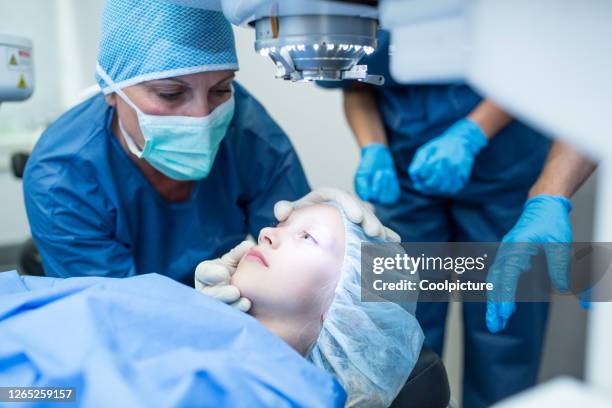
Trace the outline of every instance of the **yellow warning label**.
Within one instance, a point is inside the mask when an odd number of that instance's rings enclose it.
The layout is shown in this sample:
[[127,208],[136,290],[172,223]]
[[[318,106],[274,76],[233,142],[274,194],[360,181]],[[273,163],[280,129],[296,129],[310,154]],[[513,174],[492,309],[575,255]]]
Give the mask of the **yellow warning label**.
[[9,60],[9,65],[13,65],[14,66],[18,65],[17,59],[15,55],[13,54]]
[[27,86],[24,75],[22,74],[19,79],[17,86],[18,89],[25,89]]

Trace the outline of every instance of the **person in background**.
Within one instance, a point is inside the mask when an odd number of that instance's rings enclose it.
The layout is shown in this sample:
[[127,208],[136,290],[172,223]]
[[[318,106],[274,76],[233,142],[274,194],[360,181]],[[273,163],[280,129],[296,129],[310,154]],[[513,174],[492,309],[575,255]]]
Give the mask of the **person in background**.
[[[483,98],[466,84],[430,85],[405,85],[394,82],[389,71],[389,34],[381,30],[378,51],[363,60],[372,74],[383,74],[388,82],[380,87],[357,83],[342,83],[346,117],[361,148],[361,159],[355,175],[355,190],[361,198],[375,204],[376,214],[385,225],[398,232],[403,241],[418,242],[510,242],[571,242],[571,229],[569,225],[570,197],[593,170],[594,165],[567,146],[557,143],[550,149],[551,141],[511,117],[493,102]],[[464,361],[463,407],[485,407],[536,383],[548,312],[548,303],[491,302],[485,303],[463,303]],[[425,333],[427,346],[442,354],[448,303],[420,303],[417,309],[417,317]],[[491,269],[489,280],[498,280],[505,272],[498,266]],[[516,280],[507,280],[512,287],[522,271],[509,271]],[[338,87],[333,83],[319,83],[325,87]]]

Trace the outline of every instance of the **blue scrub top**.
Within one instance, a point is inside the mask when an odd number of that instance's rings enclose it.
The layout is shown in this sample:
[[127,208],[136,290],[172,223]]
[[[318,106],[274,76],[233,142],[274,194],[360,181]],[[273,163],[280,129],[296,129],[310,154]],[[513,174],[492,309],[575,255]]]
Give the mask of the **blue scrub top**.
[[194,269],[199,262],[220,256],[251,234],[257,238],[260,229],[274,223],[273,204],[279,200],[294,200],[309,192],[309,187],[298,157],[286,135],[254,98],[240,84],[235,84],[236,109],[230,128],[221,144],[209,177],[195,183],[190,200],[172,204],[160,196],[122,147],[111,126],[115,109],[108,106],[103,95],[99,94],[75,107],[63,115],[44,132],[29,158],[24,176],[24,191],[26,208],[34,241],[39,249],[46,275],[55,277],[86,276],[124,277],[147,273],[158,273],[192,285]]

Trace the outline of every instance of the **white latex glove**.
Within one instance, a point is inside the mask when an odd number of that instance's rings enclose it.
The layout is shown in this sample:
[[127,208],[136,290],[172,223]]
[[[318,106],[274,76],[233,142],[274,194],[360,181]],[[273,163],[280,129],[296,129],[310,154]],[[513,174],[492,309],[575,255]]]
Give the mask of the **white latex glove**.
[[366,204],[353,195],[344,191],[334,188],[324,187],[315,190],[298,200],[293,202],[285,201],[280,201],[275,204],[274,209],[274,213],[279,222],[286,220],[290,215],[293,210],[304,207],[329,201],[336,201],[344,210],[348,219],[355,224],[360,224],[366,234],[371,237],[376,237],[389,240],[395,242],[400,242],[400,236],[392,230],[384,226],[366,205]]
[[256,244],[251,241],[244,241],[238,245],[220,258],[201,262],[196,268],[195,275],[195,289],[207,295],[217,299],[234,307],[246,313],[251,307],[251,302],[248,298],[241,297],[239,289],[235,286],[231,285],[230,281],[231,277],[235,272],[240,259]]

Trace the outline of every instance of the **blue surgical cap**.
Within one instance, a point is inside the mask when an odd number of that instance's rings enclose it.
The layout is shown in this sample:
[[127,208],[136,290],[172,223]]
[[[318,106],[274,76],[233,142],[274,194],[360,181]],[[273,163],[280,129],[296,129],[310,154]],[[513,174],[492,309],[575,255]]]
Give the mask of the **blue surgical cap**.
[[[225,70],[238,70],[238,65],[232,28],[222,12],[189,7],[173,4],[160,0],[107,0],[102,19],[102,28],[98,59],[98,66],[121,88],[151,80],[167,78],[202,72]],[[108,85],[98,74],[97,81],[105,94],[112,92]]]
[[343,216],[345,231],[345,251],[342,269],[332,302],[328,310],[320,333],[307,358],[321,368],[334,374],[347,392],[347,407],[387,407],[391,404],[403,387],[418,359],[424,338],[421,328],[415,317],[416,302],[399,304],[382,300],[377,302],[361,302],[361,242],[385,243],[380,250],[389,252],[389,256],[393,256],[397,253],[403,253],[402,247],[380,239],[367,237],[361,227],[349,221],[339,205],[333,202],[329,203],[339,209]]

